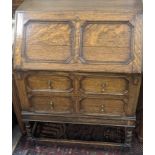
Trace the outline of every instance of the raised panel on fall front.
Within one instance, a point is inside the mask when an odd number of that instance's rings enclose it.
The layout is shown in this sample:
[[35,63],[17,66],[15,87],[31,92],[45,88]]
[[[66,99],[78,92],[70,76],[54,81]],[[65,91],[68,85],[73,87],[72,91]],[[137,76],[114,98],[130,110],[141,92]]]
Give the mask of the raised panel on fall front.
[[24,39],[25,39],[23,53],[25,61],[32,62],[40,62],[61,63],[65,63],[69,62],[72,57],[73,53],[72,46],[73,36],[72,27],[71,23],[66,21],[62,22],[52,21],[29,21],[25,24]]
[[83,27],[82,30],[82,47],[80,52],[80,56],[83,63],[98,64],[128,64],[132,59],[133,52],[132,43],[133,42],[132,29],[133,26],[128,22],[117,22],[113,21],[109,22],[98,22],[92,21],[94,22],[86,22]]

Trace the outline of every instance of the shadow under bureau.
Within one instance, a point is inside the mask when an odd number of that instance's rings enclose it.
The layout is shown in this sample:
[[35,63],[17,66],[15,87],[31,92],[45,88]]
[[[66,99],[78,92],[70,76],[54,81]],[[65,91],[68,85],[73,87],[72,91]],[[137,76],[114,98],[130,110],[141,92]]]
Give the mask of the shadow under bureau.
[[[52,0],[47,0],[43,1],[39,0],[27,0],[16,10],[16,24],[14,50],[13,60],[14,66],[14,76],[20,101],[19,106],[23,122],[26,124],[27,135],[31,136],[35,135],[35,126],[37,129],[37,123],[50,122],[58,124],[64,124],[63,126],[66,130],[72,125],[81,123],[81,127],[86,125],[90,126],[103,126],[111,128],[123,128],[124,136],[124,140],[118,143],[109,141],[97,142],[77,140],[71,140],[58,138],[57,140],[49,139],[47,140],[68,143],[77,143],[103,145],[124,146],[129,147],[131,143],[133,130],[135,126],[135,115],[141,80],[142,60],[142,2],[138,0],[125,1],[121,0],[116,1],[112,0],[89,0],[85,1],[81,0],[62,0],[58,1]],[[110,129],[108,135],[117,135],[117,131]],[[108,131],[106,130],[103,129],[103,133]]]

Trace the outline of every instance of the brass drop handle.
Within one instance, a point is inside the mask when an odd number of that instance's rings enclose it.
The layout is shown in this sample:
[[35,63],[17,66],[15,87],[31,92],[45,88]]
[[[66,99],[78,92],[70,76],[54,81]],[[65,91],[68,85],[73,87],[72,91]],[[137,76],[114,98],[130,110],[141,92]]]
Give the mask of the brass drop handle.
[[101,105],[101,112],[104,112],[105,110],[105,106],[103,105]]
[[101,90],[103,93],[106,89],[107,84],[105,83],[104,82],[101,86],[102,90]]
[[53,101],[50,101],[50,104],[49,102],[51,110],[55,109],[54,108],[54,104]]
[[51,89],[52,89],[52,81],[50,80],[48,80],[48,88]]

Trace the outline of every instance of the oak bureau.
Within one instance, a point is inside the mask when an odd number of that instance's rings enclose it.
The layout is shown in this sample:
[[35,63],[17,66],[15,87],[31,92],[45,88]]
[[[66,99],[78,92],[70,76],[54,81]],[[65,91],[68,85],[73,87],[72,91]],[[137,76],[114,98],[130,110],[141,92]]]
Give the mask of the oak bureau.
[[[120,127],[124,128],[124,143],[100,142],[102,143],[94,142],[93,144],[125,146],[130,147],[132,139],[132,133],[135,126],[136,119],[135,115],[141,80],[142,62],[142,0],[52,0],[25,0],[17,10],[15,15],[16,23],[14,50],[13,58],[14,70],[14,75],[20,101],[19,107],[21,112],[22,119],[26,126],[27,133],[30,137],[32,133],[31,122],[47,122],[60,123],[79,124],[97,125],[113,127]],[[71,143],[85,143],[81,141],[70,141],[64,140],[64,142]]]

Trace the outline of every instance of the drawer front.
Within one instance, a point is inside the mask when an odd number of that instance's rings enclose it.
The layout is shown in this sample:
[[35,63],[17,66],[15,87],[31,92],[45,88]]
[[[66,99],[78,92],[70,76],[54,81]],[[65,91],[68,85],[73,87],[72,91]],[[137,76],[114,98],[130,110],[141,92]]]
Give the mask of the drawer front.
[[74,104],[72,99],[71,97],[57,96],[52,97],[48,96],[32,96],[29,100],[31,106],[33,110],[33,112],[52,113],[72,113],[74,108]]
[[71,92],[73,89],[73,87],[71,79],[70,80],[69,76],[65,76],[54,74],[48,74],[44,73],[46,74],[37,74],[28,76],[26,81],[27,81],[28,88],[30,88],[32,90],[39,91],[44,90],[56,92]]
[[126,78],[122,77],[108,76],[110,77],[104,76],[95,76],[91,75],[93,76],[88,76],[82,77],[80,84],[80,91],[85,93],[88,94],[108,94],[119,95],[123,95],[128,93],[129,82]]
[[81,100],[79,104],[81,105],[79,105],[80,109],[80,112],[84,114],[95,115],[95,114],[98,115],[119,115],[117,116],[125,115],[125,104],[123,100],[119,99],[105,98],[106,99],[102,98],[85,98]]

